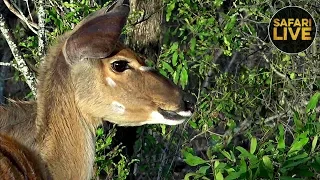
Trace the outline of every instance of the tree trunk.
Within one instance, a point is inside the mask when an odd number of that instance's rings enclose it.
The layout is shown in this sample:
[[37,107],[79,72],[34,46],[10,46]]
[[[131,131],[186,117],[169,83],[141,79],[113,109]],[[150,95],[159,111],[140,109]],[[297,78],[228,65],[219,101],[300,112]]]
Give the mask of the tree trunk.
[[161,0],[133,0],[130,2],[131,10],[132,12],[139,11],[143,11],[143,17],[139,19],[133,27],[133,30],[129,33],[128,38],[128,42],[133,49],[141,54],[145,56],[149,59],[155,62],[158,58],[160,51],[161,31],[163,3]]

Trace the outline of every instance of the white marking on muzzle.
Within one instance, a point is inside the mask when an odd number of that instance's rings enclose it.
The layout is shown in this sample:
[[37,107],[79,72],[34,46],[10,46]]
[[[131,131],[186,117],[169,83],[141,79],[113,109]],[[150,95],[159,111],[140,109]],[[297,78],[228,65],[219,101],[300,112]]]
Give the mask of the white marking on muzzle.
[[181,111],[176,113],[179,115],[185,117],[189,117],[193,114],[192,113],[191,111]]
[[181,120],[177,120],[167,119],[161,114],[157,111],[153,111],[150,115],[150,117],[148,121],[146,121],[146,124],[160,124],[173,125],[177,125],[183,123],[185,119]]
[[113,101],[111,104],[113,112],[117,113],[118,114],[124,114],[125,110],[125,106],[122,104],[116,101]]
[[116,86],[116,84],[113,80],[112,78],[108,77],[107,76],[106,80],[109,86],[114,87]]
[[154,70],[154,68],[146,66],[140,66],[139,69],[141,71],[150,71]]

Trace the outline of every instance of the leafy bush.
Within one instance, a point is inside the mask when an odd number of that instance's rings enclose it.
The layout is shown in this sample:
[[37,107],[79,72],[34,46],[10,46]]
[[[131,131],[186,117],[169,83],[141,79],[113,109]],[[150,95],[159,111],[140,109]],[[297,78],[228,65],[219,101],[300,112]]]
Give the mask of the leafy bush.
[[[212,0],[163,0],[164,4],[163,40],[161,46],[161,52],[158,63],[149,63],[153,65],[157,64],[160,73],[170,78],[184,89],[193,93],[197,98],[196,112],[188,122],[178,127],[170,127],[162,125],[145,126],[138,129],[139,137],[135,145],[137,164],[136,175],[141,179],[177,179],[181,178],[188,179],[301,179],[320,178],[319,122],[320,77],[319,44],[315,43],[305,52],[289,55],[277,51],[268,40],[266,29],[270,19],[276,10],[288,5],[302,6],[314,15],[316,23],[320,17],[317,9],[320,5],[317,1],[306,2],[297,0],[272,1],[252,0],[240,1]],[[73,28],[83,17],[107,4],[110,1],[97,4],[87,0],[66,2],[51,1],[55,4],[47,10],[47,34],[50,44],[59,35]],[[129,172],[128,166],[136,161],[122,155],[122,144],[111,149],[112,138],[115,134],[115,129],[110,130],[107,135],[100,128],[97,132],[96,157],[96,175],[105,174],[108,178],[125,179]],[[27,38],[21,37],[20,46],[27,60],[39,62],[36,35]],[[178,166],[180,158],[187,164],[181,172],[171,170]],[[138,11],[132,13],[130,18],[137,19],[144,13]],[[121,157],[115,164],[114,157]],[[130,31],[130,23],[126,28]],[[17,29],[16,34],[22,33]]]
[[[286,1],[270,5],[269,2],[256,0],[241,2],[188,0],[184,1],[168,0],[166,8],[166,20],[169,24],[164,39],[160,65],[161,73],[173,79],[175,83],[196,93],[198,98],[196,114],[179,132],[184,138],[182,144],[181,155],[189,167],[184,179],[284,179],[315,178],[319,177],[319,148],[317,144],[319,131],[318,129],[319,113],[318,103],[320,76],[318,69],[320,65],[318,59],[320,53],[311,48],[307,51],[296,55],[289,55],[281,53],[270,44],[267,38],[266,29],[270,18],[276,10],[290,3]],[[313,3],[307,3],[304,7],[310,12],[316,15]],[[200,148],[193,144],[205,139]],[[173,148],[168,154],[179,156]],[[289,2],[301,6],[300,1]],[[170,140],[175,143],[180,141]]]

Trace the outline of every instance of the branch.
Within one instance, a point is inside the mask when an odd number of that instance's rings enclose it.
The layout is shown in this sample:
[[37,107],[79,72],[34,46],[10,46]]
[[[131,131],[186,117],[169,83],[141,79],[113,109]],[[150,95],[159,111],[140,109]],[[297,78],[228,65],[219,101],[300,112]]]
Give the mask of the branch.
[[234,52],[232,57],[229,63],[227,68],[226,68],[225,72],[229,72],[229,71],[235,60],[237,60],[238,54],[238,52]]
[[295,87],[292,84],[290,79],[287,75],[280,72],[276,69],[267,57],[265,53],[262,53],[262,56],[265,60],[270,66],[271,70],[280,77],[287,81],[288,85],[289,88],[293,90],[294,95],[296,95]]
[[178,127],[174,127],[174,129],[171,136],[170,135],[170,139],[166,145],[165,149],[162,150],[161,162],[159,168],[157,178],[157,180],[161,180],[163,169],[166,164],[167,160],[167,155],[169,152],[168,153],[169,149],[169,146],[172,144],[173,136],[174,138],[177,131]]
[[21,13],[16,10],[8,1],[9,0],[3,0],[3,1],[9,10],[14,14],[20,19],[24,22],[26,23],[26,24],[30,29],[31,30],[36,34],[37,34],[37,31],[34,29],[39,29],[38,25],[35,23],[30,21]]
[[[265,123],[269,123],[267,122],[273,121],[280,118],[287,117],[288,113],[284,113],[281,113],[274,115],[265,119],[264,122]],[[292,112],[289,113],[290,115]]]
[[29,16],[31,20],[32,23],[33,21],[32,14],[31,13],[29,5],[28,0],[25,0],[26,6],[27,4],[27,8],[29,15]]
[[12,63],[4,62],[0,62],[0,66],[9,66],[10,67],[14,65]]
[[[207,75],[204,80],[202,87],[202,90],[204,90],[208,88],[209,84],[209,80],[210,80],[213,73],[213,71],[211,67]],[[214,60],[213,58],[212,62],[215,63],[219,57],[223,54],[223,49],[219,49],[214,55]]]
[[287,76],[284,74],[283,74],[277,70],[266,56],[264,53],[262,55],[265,60],[270,66],[270,67],[272,70],[273,71],[280,77],[283,78],[287,80],[289,80]]
[[21,72],[17,65],[12,62],[0,62],[0,66],[14,67],[15,69]]
[[24,60],[15,42],[14,43],[14,38],[11,32],[8,28],[6,24],[5,20],[2,14],[0,12],[0,30],[2,33],[9,46],[14,57],[17,65],[17,67],[24,77],[27,84],[31,90],[34,95],[36,96],[36,82],[35,75],[29,71],[29,69]]
[[46,35],[45,32],[45,15],[44,2],[43,0],[39,0],[38,3],[38,22],[39,26],[38,35],[38,54],[42,63],[43,59],[44,61],[45,53]]
[[[268,122],[273,121],[277,119],[290,117],[294,115],[294,111],[290,110],[289,111],[285,113],[281,113],[271,116],[267,118],[265,118],[264,123],[270,123]],[[320,106],[316,108],[315,109],[315,113],[320,113]],[[302,111],[297,112],[300,114],[306,114],[306,112]]]
[[[5,100],[4,96],[5,80],[7,74],[8,68],[4,67],[0,67],[0,104],[3,104]],[[10,58],[11,60],[11,52],[9,48],[4,48],[3,51],[3,55],[1,59],[2,63],[1,61],[0,64],[3,63],[9,62],[8,61]]]
[[134,26],[148,20],[155,14],[161,11],[165,6],[165,5],[156,10],[152,12],[147,16],[146,17],[146,13],[144,10],[143,13],[142,17],[140,17],[138,21],[131,24],[131,26]]

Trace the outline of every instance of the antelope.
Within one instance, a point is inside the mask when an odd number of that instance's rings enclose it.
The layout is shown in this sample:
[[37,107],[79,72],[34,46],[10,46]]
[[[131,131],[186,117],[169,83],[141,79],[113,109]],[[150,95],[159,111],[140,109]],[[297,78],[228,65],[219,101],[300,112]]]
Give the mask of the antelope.
[[40,158],[36,157],[34,153],[23,145],[19,143],[14,139],[8,136],[4,135],[0,135],[0,175],[1,179],[10,180],[14,179],[19,180],[26,179],[30,180],[41,179],[49,179],[50,176],[45,176],[45,170],[42,170],[41,162]]
[[[27,102],[23,101],[15,101],[11,100],[11,104],[4,107],[5,106],[0,106],[0,132],[1,134],[5,134],[10,137],[15,139],[18,142],[27,147],[32,147],[35,137],[36,127],[35,123],[37,106],[35,101],[31,101]],[[28,134],[28,136],[25,135]]]
[[[130,10],[128,1],[120,0],[109,8],[104,8],[93,13],[83,20],[70,32],[62,36],[55,45],[49,49],[48,55],[40,68],[38,84],[35,120],[21,120],[23,124],[27,124],[33,132],[26,131],[22,134],[6,131],[0,135],[0,150],[1,156],[7,159],[13,159],[19,163],[7,163],[5,167],[0,165],[0,170],[4,175],[9,174],[15,177],[34,177],[34,179],[90,179],[93,174],[95,130],[104,120],[122,126],[139,126],[147,124],[179,125],[192,115],[193,105],[188,94],[184,93],[180,88],[145,64],[133,51],[119,42],[119,38],[128,16]],[[31,137],[28,142],[23,142],[23,136],[27,136],[31,133]],[[20,127],[13,127],[11,131],[16,131]],[[11,121],[7,119],[6,125]],[[8,153],[7,149],[12,149]]]

